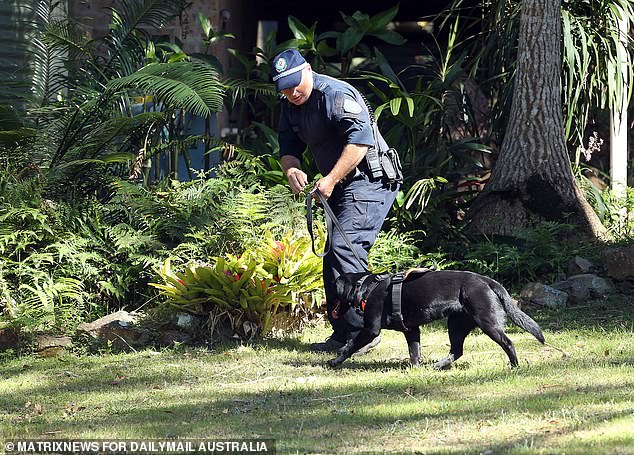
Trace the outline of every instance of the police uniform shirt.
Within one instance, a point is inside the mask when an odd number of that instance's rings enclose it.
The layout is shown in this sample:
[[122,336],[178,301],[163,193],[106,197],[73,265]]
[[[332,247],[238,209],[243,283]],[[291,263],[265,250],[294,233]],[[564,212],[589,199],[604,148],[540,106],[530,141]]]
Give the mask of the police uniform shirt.
[[280,156],[292,155],[301,160],[301,155],[307,145],[311,149],[317,167],[323,176],[330,172],[341,155],[345,145],[350,144],[373,146],[374,140],[368,110],[358,91],[348,83],[313,72],[314,81],[313,90],[309,98],[303,105],[297,106],[289,102],[283,102],[279,126],[279,134]]

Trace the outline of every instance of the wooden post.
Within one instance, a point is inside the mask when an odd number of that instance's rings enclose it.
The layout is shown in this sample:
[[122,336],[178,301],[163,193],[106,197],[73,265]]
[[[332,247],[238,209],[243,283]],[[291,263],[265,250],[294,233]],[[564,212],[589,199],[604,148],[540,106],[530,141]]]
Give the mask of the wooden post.
[[628,86],[632,81],[628,81],[628,75],[627,68],[629,55],[626,47],[626,43],[628,35],[628,22],[623,13],[623,17],[619,22],[619,29],[621,38],[619,48],[617,55],[621,56],[622,60],[620,60],[622,84],[619,96],[612,108],[611,119],[610,142],[610,171],[611,187],[617,196],[621,197],[625,197],[627,184],[627,162],[628,158],[627,123],[628,97]]

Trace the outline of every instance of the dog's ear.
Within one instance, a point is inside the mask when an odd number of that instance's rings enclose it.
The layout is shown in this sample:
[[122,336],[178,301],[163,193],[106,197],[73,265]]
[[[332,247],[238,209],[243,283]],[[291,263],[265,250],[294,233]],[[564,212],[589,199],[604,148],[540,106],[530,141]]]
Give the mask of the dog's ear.
[[336,279],[335,284],[337,295],[343,304],[349,304],[352,300],[352,287],[350,277],[345,274],[342,274]]
[[345,299],[345,285],[344,278],[343,276],[339,276],[335,281],[335,285],[337,297],[340,299]]

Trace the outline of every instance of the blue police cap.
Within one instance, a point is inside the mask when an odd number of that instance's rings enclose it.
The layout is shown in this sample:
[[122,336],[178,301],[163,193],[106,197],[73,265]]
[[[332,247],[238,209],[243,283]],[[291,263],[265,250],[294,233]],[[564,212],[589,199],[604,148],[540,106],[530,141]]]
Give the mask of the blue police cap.
[[272,61],[272,77],[278,92],[285,89],[294,87],[300,84],[302,77],[302,70],[309,65],[308,64],[301,54],[296,50],[292,49],[287,49],[276,56]]

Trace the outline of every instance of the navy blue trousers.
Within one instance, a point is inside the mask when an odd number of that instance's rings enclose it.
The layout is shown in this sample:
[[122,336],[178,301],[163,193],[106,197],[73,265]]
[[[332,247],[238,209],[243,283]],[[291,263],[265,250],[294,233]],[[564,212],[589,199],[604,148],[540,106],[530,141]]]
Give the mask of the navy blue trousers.
[[388,185],[380,181],[369,181],[365,175],[360,174],[344,184],[336,186],[328,202],[351,242],[363,264],[359,263],[336,227],[329,234],[331,242],[331,251],[323,258],[323,278],[327,305],[328,317],[334,332],[331,338],[343,342],[356,335],[363,326],[363,318],[354,311],[348,311],[339,319],[332,319],[332,312],[336,298],[335,280],[342,273],[363,272],[368,265],[368,254],[395,199],[398,189],[397,185]]

